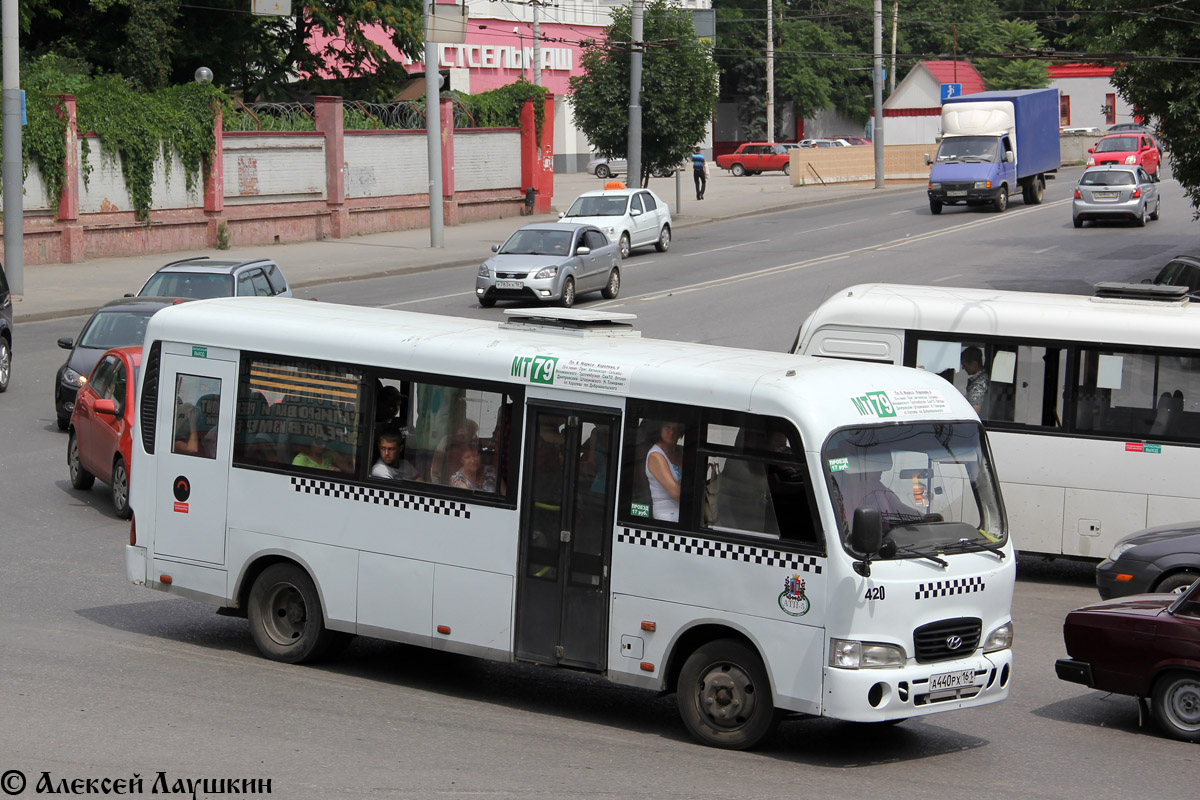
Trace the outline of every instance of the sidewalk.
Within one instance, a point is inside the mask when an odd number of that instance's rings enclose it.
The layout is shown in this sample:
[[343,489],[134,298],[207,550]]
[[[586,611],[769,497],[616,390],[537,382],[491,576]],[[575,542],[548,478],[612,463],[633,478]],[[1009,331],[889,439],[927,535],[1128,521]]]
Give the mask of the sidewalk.
[[[269,258],[277,261],[295,290],[340,281],[381,277],[438,269],[478,265],[490,255],[491,245],[503,242],[513,230],[529,222],[551,221],[582,192],[602,188],[605,182],[586,174],[555,175],[554,214],[485,221],[444,228],[444,248],[431,248],[428,227],[349,238],[215,250],[152,254],[138,257],[106,258],[71,264],[24,265],[24,295],[13,297],[15,321],[26,322],[87,314],[109,300],[137,290],[154,271],[167,262],[196,255],[238,259]],[[737,179],[718,169],[710,178],[704,201],[695,200],[690,172],[680,175],[678,204],[675,179],[651,179],[650,188],[671,207],[676,241],[683,229],[716,221],[827,204],[859,197],[917,191],[925,184],[898,183],[876,191],[871,184],[791,187],[787,178],[778,172]]]

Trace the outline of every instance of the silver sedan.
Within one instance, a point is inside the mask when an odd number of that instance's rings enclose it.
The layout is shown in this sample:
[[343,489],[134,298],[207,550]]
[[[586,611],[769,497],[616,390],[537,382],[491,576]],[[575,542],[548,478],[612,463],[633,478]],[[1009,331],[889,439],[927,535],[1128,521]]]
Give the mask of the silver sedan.
[[1130,220],[1140,227],[1144,227],[1147,219],[1159,220],[1161,202],[1156,181],[1139,165],[1101,165],[1088,168],[1081,176],[1074,193],[1072,208],[1073,226],[1080,229],[1087,220],[1095,221],[1104,219]]
[[482,307],[491,307],[500,299],[531,300],[543,303],[556,302],[565,307],[571,307],[579,294],[599,290],[606,299],[616,298],[620,289],[620,249],[603,231],[591,224],[541,223],[524,226],[512,234],[504,244],[493,246],[494,255],[479,267],[476,282],[476,297]]

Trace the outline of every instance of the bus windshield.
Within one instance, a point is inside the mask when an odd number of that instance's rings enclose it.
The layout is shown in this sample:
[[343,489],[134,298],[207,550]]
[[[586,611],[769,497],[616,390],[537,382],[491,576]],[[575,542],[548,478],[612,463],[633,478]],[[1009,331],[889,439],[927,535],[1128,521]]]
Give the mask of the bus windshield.
[[883,516],[884,544],[880,558],[915,558],[938,554],[996,548],[1008,539],[996,480],[983,444],[981,425],[971,422],[913,424],[842,429],[829,438],[824,451],[824,465],[843,544],[847,546],[855,509],[866,506],[879,509]]
[[999,160],[998,141],[993,137],[963,136],[961,137],[947,137],[942,139],[936,158],[937,162],[995,162]]

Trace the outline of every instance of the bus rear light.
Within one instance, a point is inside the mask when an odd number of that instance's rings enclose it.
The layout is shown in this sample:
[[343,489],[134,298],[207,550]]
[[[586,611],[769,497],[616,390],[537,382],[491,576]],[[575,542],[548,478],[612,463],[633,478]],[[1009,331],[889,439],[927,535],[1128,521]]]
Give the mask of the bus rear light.
[[165,574],[160,574],[159,581],[164,584],[170,585],[172,582],[172,576]]
[[643,631],[653,632],[656,631],[656,623],[652,621],[642,621],[640,626]]
[[450,626],[444,625],[437,625],[436,630],[439,634],[448,635],[452,632]]
[[654,664],[650,662],[640,662],[640,670],[648,672],[653,672],[655,668]]

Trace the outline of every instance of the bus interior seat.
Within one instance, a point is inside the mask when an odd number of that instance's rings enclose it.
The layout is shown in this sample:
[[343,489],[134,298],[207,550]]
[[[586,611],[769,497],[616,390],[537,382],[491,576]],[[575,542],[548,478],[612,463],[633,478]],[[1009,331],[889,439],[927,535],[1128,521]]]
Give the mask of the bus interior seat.
[[993,382],[989,385],[989,396],[986,420],[1014,422],[1015,402],[1015,390],[1013,384]]
[[1182,411],[1182,399],[1174,397],[1171,393],[1165,392],[1160,396],[1156,409],[1154,417],[1149,430],[1149,436],[1164,436],[1173,432]]

